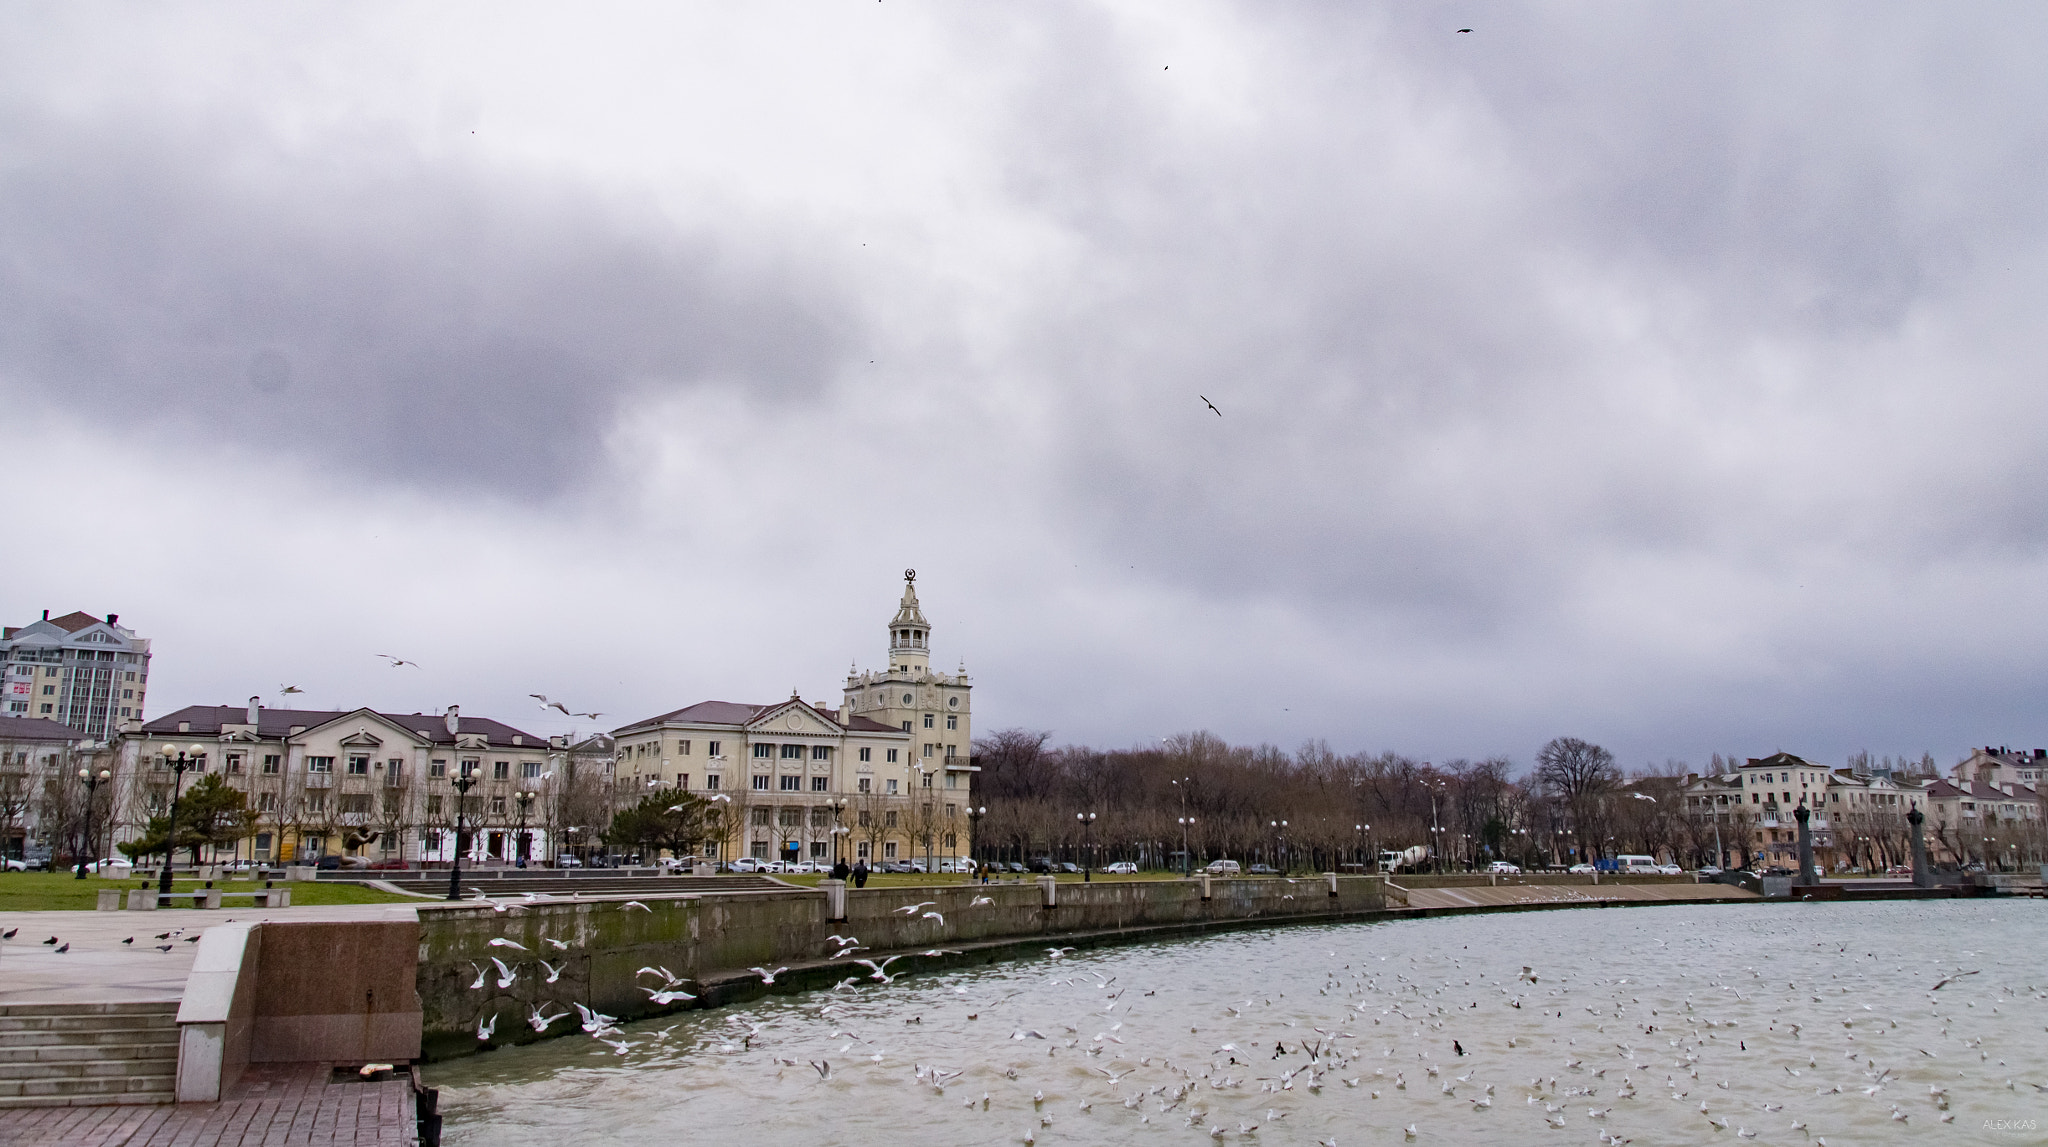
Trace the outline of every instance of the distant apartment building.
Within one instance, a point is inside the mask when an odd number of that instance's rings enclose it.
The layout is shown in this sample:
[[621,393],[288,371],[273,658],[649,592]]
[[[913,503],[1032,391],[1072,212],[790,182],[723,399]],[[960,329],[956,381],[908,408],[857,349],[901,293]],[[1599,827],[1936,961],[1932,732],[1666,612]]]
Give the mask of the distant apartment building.
[[[257,818],[254,832],[236,848],[239,859],[281,863],[335,854],[414,863],[453,860],[458,816],[468,839],[467,860],[542,860],[562,832],[549,784],[567,746],[490,719],[444,714],[265,709],[253,697],[246,707],[189,706],[146,723],[124,740],[124,776],[130,801],[124,821],[132,831],[168,807],[179,781],[169,762],[181,749],[198,766],[181,779],[185,788],[212,772],[245,793]],[[476,781],[465,796],[452,782],[465,775]]]
[[1988,868],[2009,869],[2043,862],[2043,818],[2038,785],[2048,780],[2048,751],[1982,747],[1952,769],[1949,777],[1936,780],[1928,789],[1926,833],[1931,851],[1940,863],[1959,864],[1982,863]]
[[68,726],[46,719],[0,715],[0,855],[17,860],[45,850],[71,852],[66,835],[78,836],[82,842],[87,823],[87,787],[74,775],[80,767],[95,771],[110,764],[110,752]]
[[699,844],[704,855],[830,863],[834,858],[871,863],[959,857],[970,853],[971,684],[964,670],[950,675],[930,668],[930,627],[916,595],[914,571],[907,571],[900,606],[889,623],[888,661],[884,669],[849,672],[838,708],[793,696],[773,704],[702,701],[616,729],[616,779],[622,803],[631,791],[676,786],[715,804],[713,836]]
[[104,619],[78,611],[53,620],[45,610],[43,618],[24,626],[0,628],[0,715],[44,719],[68,726],[93,741],[108,742],[118,735],[123,722],[142,719],[150,658],[150,642],[118,624],[118,615],[108,614]]

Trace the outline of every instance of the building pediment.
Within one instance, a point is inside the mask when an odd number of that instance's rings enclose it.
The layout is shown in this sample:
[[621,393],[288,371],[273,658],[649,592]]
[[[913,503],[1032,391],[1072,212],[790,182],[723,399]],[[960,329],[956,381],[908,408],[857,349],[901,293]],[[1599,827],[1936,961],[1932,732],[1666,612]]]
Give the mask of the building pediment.
[[791,698],[790,700],[764,709],[743,725],[746,733],[757,737],[786,736],[841,736],[845,730],[838,724],[801,699]]
[[397,740],[408,743],[425,744],[428,738],[368,708],[362,708],[350,712],[338,714],[328,720],[293,734],[290,739],[302,743],[316,737],[338,736],[340,744],[346,747],[374,748],[382,745],[387,740]]

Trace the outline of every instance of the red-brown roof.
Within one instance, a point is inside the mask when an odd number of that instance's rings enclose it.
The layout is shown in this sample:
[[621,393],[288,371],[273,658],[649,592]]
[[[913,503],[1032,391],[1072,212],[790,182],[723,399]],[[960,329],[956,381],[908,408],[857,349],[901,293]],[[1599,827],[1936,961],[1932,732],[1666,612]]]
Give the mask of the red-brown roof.
[[[218,735],[224,725],[245,725],[247,715],[245,706],[189,706],[143,724],[143,733],[157,736]],[[314,728],[363,710],[317,711],[262,708],[259,712],[258,735],[265,738],[282,738],[288,736],[292,727]],[[490,745],[508,748],[547,748],[549,740],[491,719],[464,715],[458,722],[463,735],[484,735]],[[441,715],[383,713],[371,710],[375,715],[436,745],[453,743]],[[179,723],[190,723],[190,734],[179,734]],[[512,737],[521,737],[525,743],[513,746]]]

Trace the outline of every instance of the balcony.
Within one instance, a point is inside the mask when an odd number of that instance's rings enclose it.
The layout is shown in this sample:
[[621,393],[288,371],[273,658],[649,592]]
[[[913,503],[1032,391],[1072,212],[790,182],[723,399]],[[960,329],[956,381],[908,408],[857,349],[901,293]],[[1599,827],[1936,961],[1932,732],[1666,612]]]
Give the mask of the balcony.
[[333,787],[334,779],[332,773],[309,773],[306,777],[305,788],[310,789],[328,789]]

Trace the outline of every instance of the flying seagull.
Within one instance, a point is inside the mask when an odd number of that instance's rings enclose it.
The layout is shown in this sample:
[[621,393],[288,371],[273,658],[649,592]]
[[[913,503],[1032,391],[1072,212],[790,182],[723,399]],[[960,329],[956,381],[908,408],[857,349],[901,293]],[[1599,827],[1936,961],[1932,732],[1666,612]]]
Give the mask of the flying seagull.
[[1220,417],[1222,412],[1209,400],[1205,396],[1197,395],[1205,404],[1205,406]]
[[393,655],[383,653],[379,653],[375,656],[386,659],[391,663],[391,667],[395,668],[409,665],[413,667],[420,667],[417,662],[397,657]]
[[294,685],[281,685],[279,691],[280,696],[286,695],[302,693],[302,689]]

